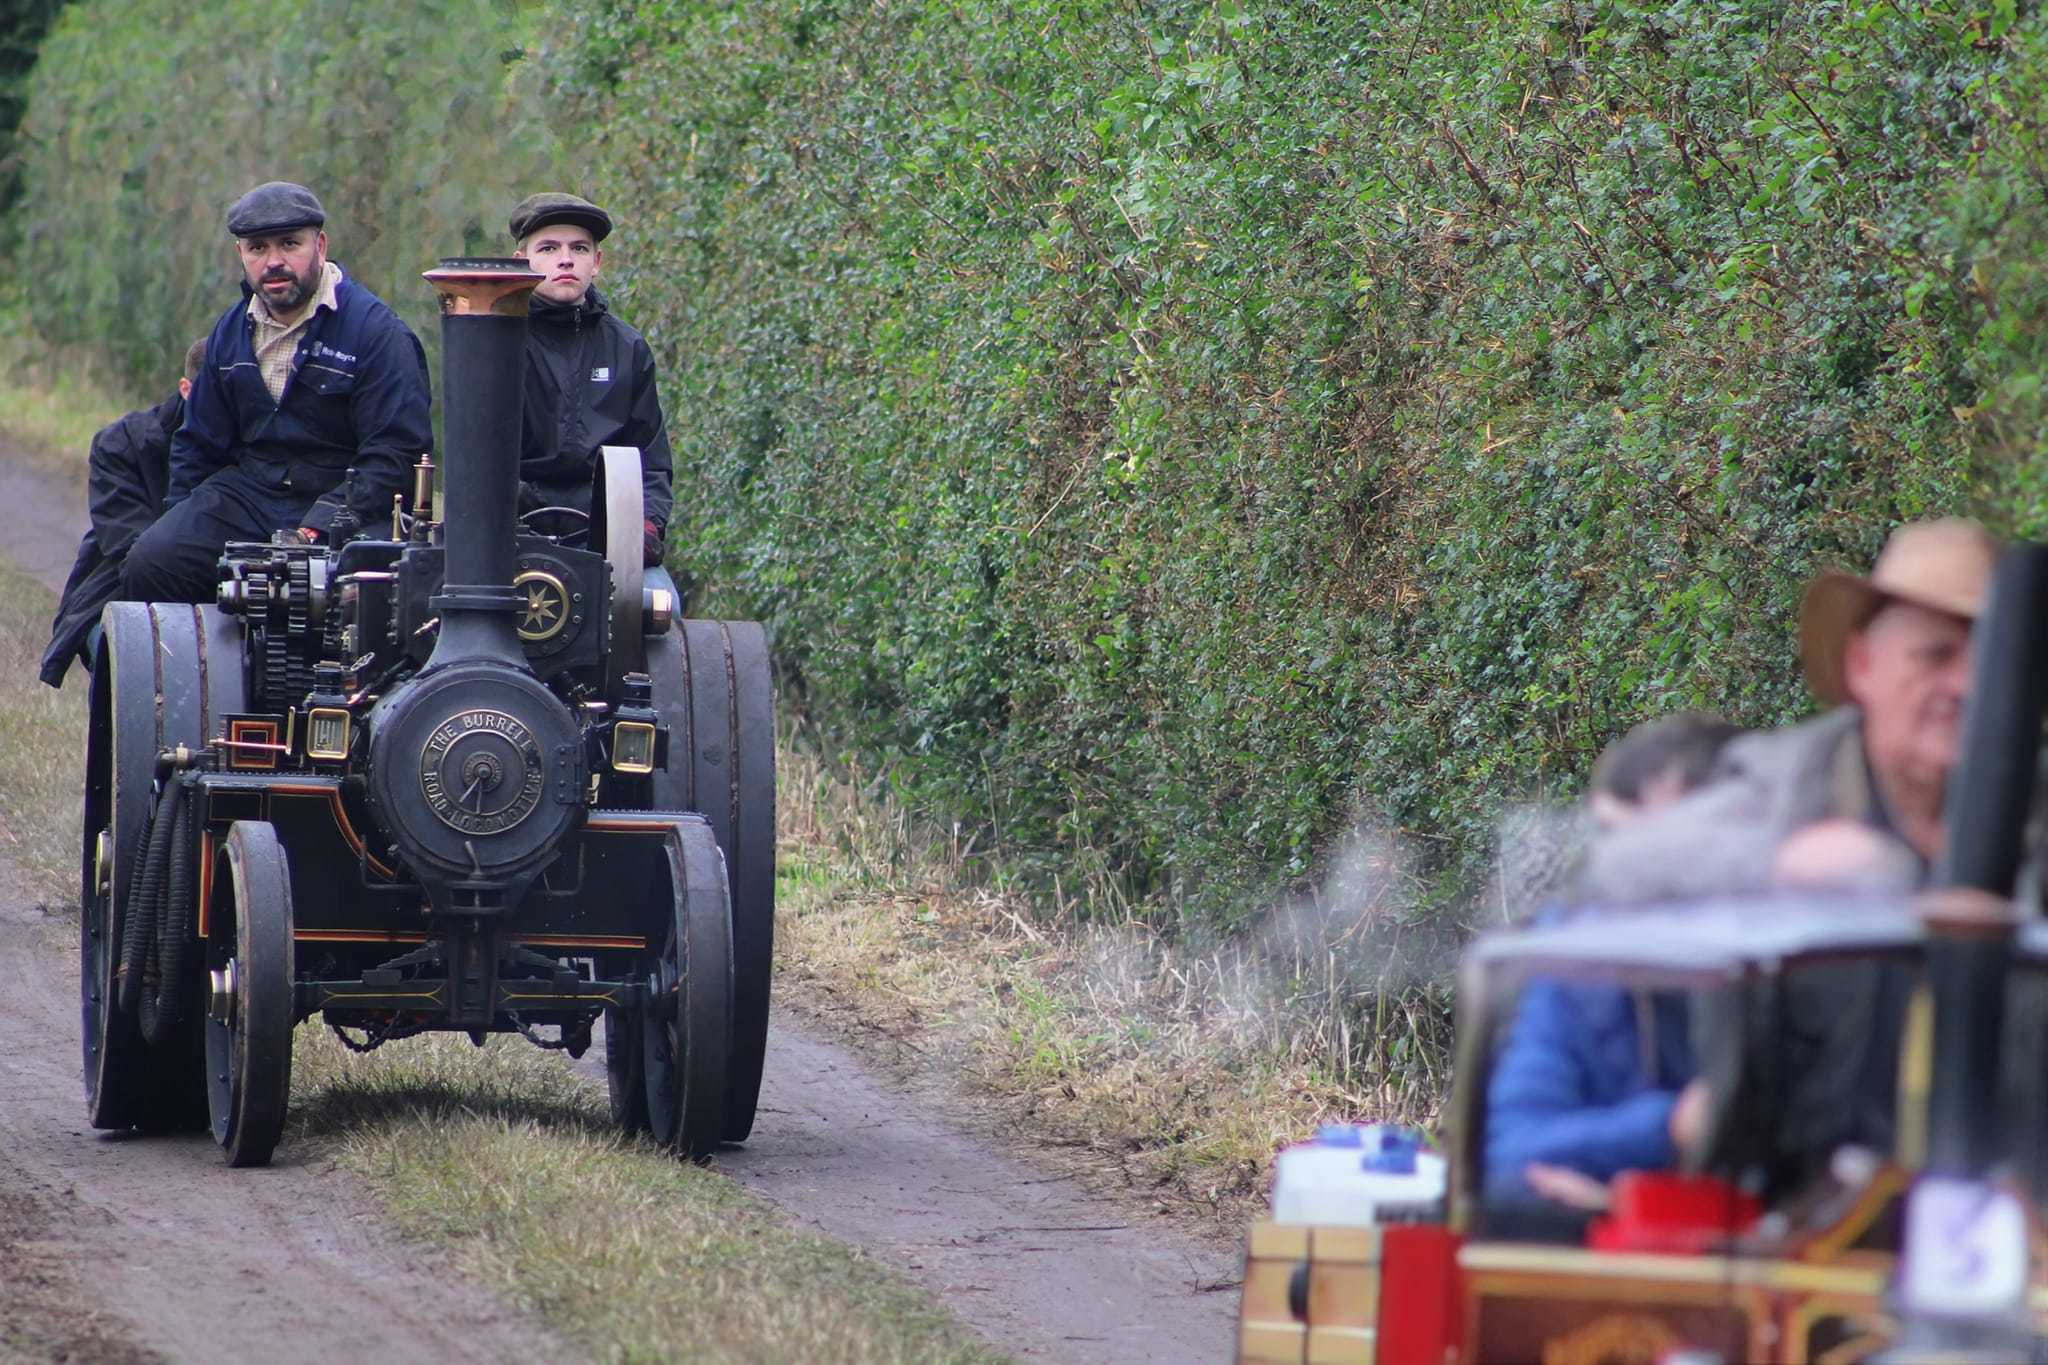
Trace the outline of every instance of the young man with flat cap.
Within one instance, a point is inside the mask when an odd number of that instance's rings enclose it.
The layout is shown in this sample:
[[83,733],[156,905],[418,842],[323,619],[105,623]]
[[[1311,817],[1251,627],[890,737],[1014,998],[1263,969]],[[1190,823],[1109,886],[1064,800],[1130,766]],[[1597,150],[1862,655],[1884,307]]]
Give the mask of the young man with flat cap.
[[207,339],[208,362],[195,382],[182,424],[173,438],[165,513],[131,548],[123,565],[123,596],[133,600],[212,601],[220,552],[229,541],[263,541],[279,530],[295,530],[304,541],[322,540],[344,501],[345,473],[354,468],[353,512],[368,527],[388,524],[393,496],[406,493],[408,466],[432,445],[427,367],[419,340],[386,305],[328,260],[323,208],[309,189],[287,182],[269,182],[246,193],[228,211],[227,224],[244,275],[243,298],[220,317]]
[[530,308],[521,469],[521,510],[560,505],[591,512],[593,474],[601,445],[636,446],[642,454],[645,563],[659,564],[672,503],[672,457],[658,394],[653,357],[644,337],[613,314],[594,283],[603,262],[601,244],[612,230],[612,219],[601,207],[570,193],[544,192],[529,196],[516,207],[509,223],[517,254],[546,276],[535,289]]

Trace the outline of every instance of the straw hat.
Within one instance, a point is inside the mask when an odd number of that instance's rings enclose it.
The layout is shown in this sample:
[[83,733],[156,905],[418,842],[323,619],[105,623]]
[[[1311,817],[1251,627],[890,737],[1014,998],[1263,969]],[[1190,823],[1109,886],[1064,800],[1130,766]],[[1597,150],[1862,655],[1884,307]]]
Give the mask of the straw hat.
[[1867,578],[1835,570],[1821,575],[1808,586],[1802,605],[1800,626],[1802,659],[1811,691],[1823,702],[1832,706],[1848,700],[1843,675],[1844,647],[1849,636],[1864,625],[1888,601],[1908,602],[1975,622],[1984,607],[1999,546],[1993,537],[1974,521],[1950,518],[1902,525],[1891,534]]

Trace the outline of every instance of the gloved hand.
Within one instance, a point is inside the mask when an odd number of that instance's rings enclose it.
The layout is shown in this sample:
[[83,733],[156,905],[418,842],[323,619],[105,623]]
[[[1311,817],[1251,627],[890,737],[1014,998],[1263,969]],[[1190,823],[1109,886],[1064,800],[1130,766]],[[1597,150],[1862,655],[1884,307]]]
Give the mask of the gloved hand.
[[650,519],[643,522],[644,531],[643,544],[644,567],[655,567],[661,565],[665,546],[665,539],[662,529]]

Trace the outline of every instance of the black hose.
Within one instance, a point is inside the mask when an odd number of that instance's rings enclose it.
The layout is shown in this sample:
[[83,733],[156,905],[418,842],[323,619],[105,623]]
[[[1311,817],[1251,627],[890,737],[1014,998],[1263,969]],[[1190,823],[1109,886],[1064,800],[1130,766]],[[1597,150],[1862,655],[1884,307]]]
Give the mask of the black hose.
[[119,964],[116,975],[116,1002],[121,1013],[134,1015],[140,1001],[145,970],[154,966],[150,950],[167,862],[172,822],[167,805],[173,798],[176,784],[166,781],[145,829],[143,857],[132,884]]
[[160,1044],[170,1037],[182,1015],[186,996],[185,981],[193,921],[187,912],[193,901],[197,822],[192,818],[193,802],[189,799],[190,777],[182,774],[178,779],[168,852],[168,873],[164,880],[165,891],[155,918],[155,973],[145,981],[140,1003],[140,1030],[147,1043]]

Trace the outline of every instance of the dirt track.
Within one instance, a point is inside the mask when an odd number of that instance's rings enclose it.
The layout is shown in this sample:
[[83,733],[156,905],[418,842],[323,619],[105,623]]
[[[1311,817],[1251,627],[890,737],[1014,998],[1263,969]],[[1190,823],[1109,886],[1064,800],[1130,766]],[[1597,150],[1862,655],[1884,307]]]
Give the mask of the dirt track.
[[301,1164],[287,1148],[266,1172],[230,1172],[207,1136],[166,1139],[100,1135],[86,1127],[78,1079],[76,977],[66,956],[47,947],[48,927],[8,868],[0,893],[0,969],[17,986],[0,1005],[0,1035],[12,1040],[0,1088],[0,1164],[10,1185],[39,1206],[45,1221],[41,1247],[89,1305],[123,1327],[130,1342],[178,1360],[316,1360],[348,1354],[367,1359],[559,1360],[561,1348],[545,1331],[510,1314],[490,1296],[437,1270],[430,1257],[383,1231],[367,1197],[342,1173]]
[[1231,1357],[1239,1263],[1234,1253],[1193,1242],[1162,1217],[1133,1210],[1126,1199],[1089,1193],[1072,1174],[991,1140],[967,1105],[932,1086],[904,1085],[785,1013],[770,1034],[763,1113],[747,1146],[722,1153],[714,1163],[802,1224],[865,1249],[933,1290],[951,1311],[1007,1350],[1026,1359],[1068,1362],[1224,1361]]
[[[19,987],[0,994],[0,1037],[10,1041],[0,1079],[0,1189],[15,1195],[0,1216],[0,1298],[38,1277],[38,1301],[74,1319],[72,1337],[92,1357],[123,1355],[122,1344],[186,1360],[378,1358],[452,1360],[564,1358],[561,1343],[384,1228],[369,1194],[342,1172],[299,1164],[287,1146],[269,1171],[228,1172],[206,1139],[112,1138],[86,1129],[79,1089],[75,955],[61,949],[70,910],[30,905],[19,874],[0,860],[0,967]],[[1216,1361],[1230,1356],[1237,1262],[1232,1250],[1198,1242],[988,1135],[963,1099],[890,1079],[785,1010],[772,1031],[762,1115],[749,1146],[720,1154],[715,1163],[798,1222],[865,1249],[927,1287],[992,1342],[1024,1358],[1069,1362]],[[63,581],[83,520],[82,493],[49,486],[0,450],[0,553],[54,588]]]
[[[76,956],[58,946],[72,939],[73,908],[35,905],[14,868],[0,860],[0,975],[15,985],[0,995],[0,1037],[8,1040],[0,1081],[0,1180],[23,1206],[14,1216],[33,1243],[0,1245],[0,1295],[31,1260],[46,1280],[40,1307],[73,1320],[62,1338],[123,1342],[131,1348],[191,1361],[368,1359],[535,1360],[562,1358],[561,1344],[535,1323],[518,1318],[487,1292],[446,1274],[429,1254],[385,1231],[369,1195],[342,1172],[303,1165],[287,1147],[265,1172],[230,1172],[206,1136],[167,1139],[100,1135],[87,1127],[81,1094]],[[52,489],[0,455],[0,546],[11,561],[53,588],[61,585],[84,522],[82,494]]]

